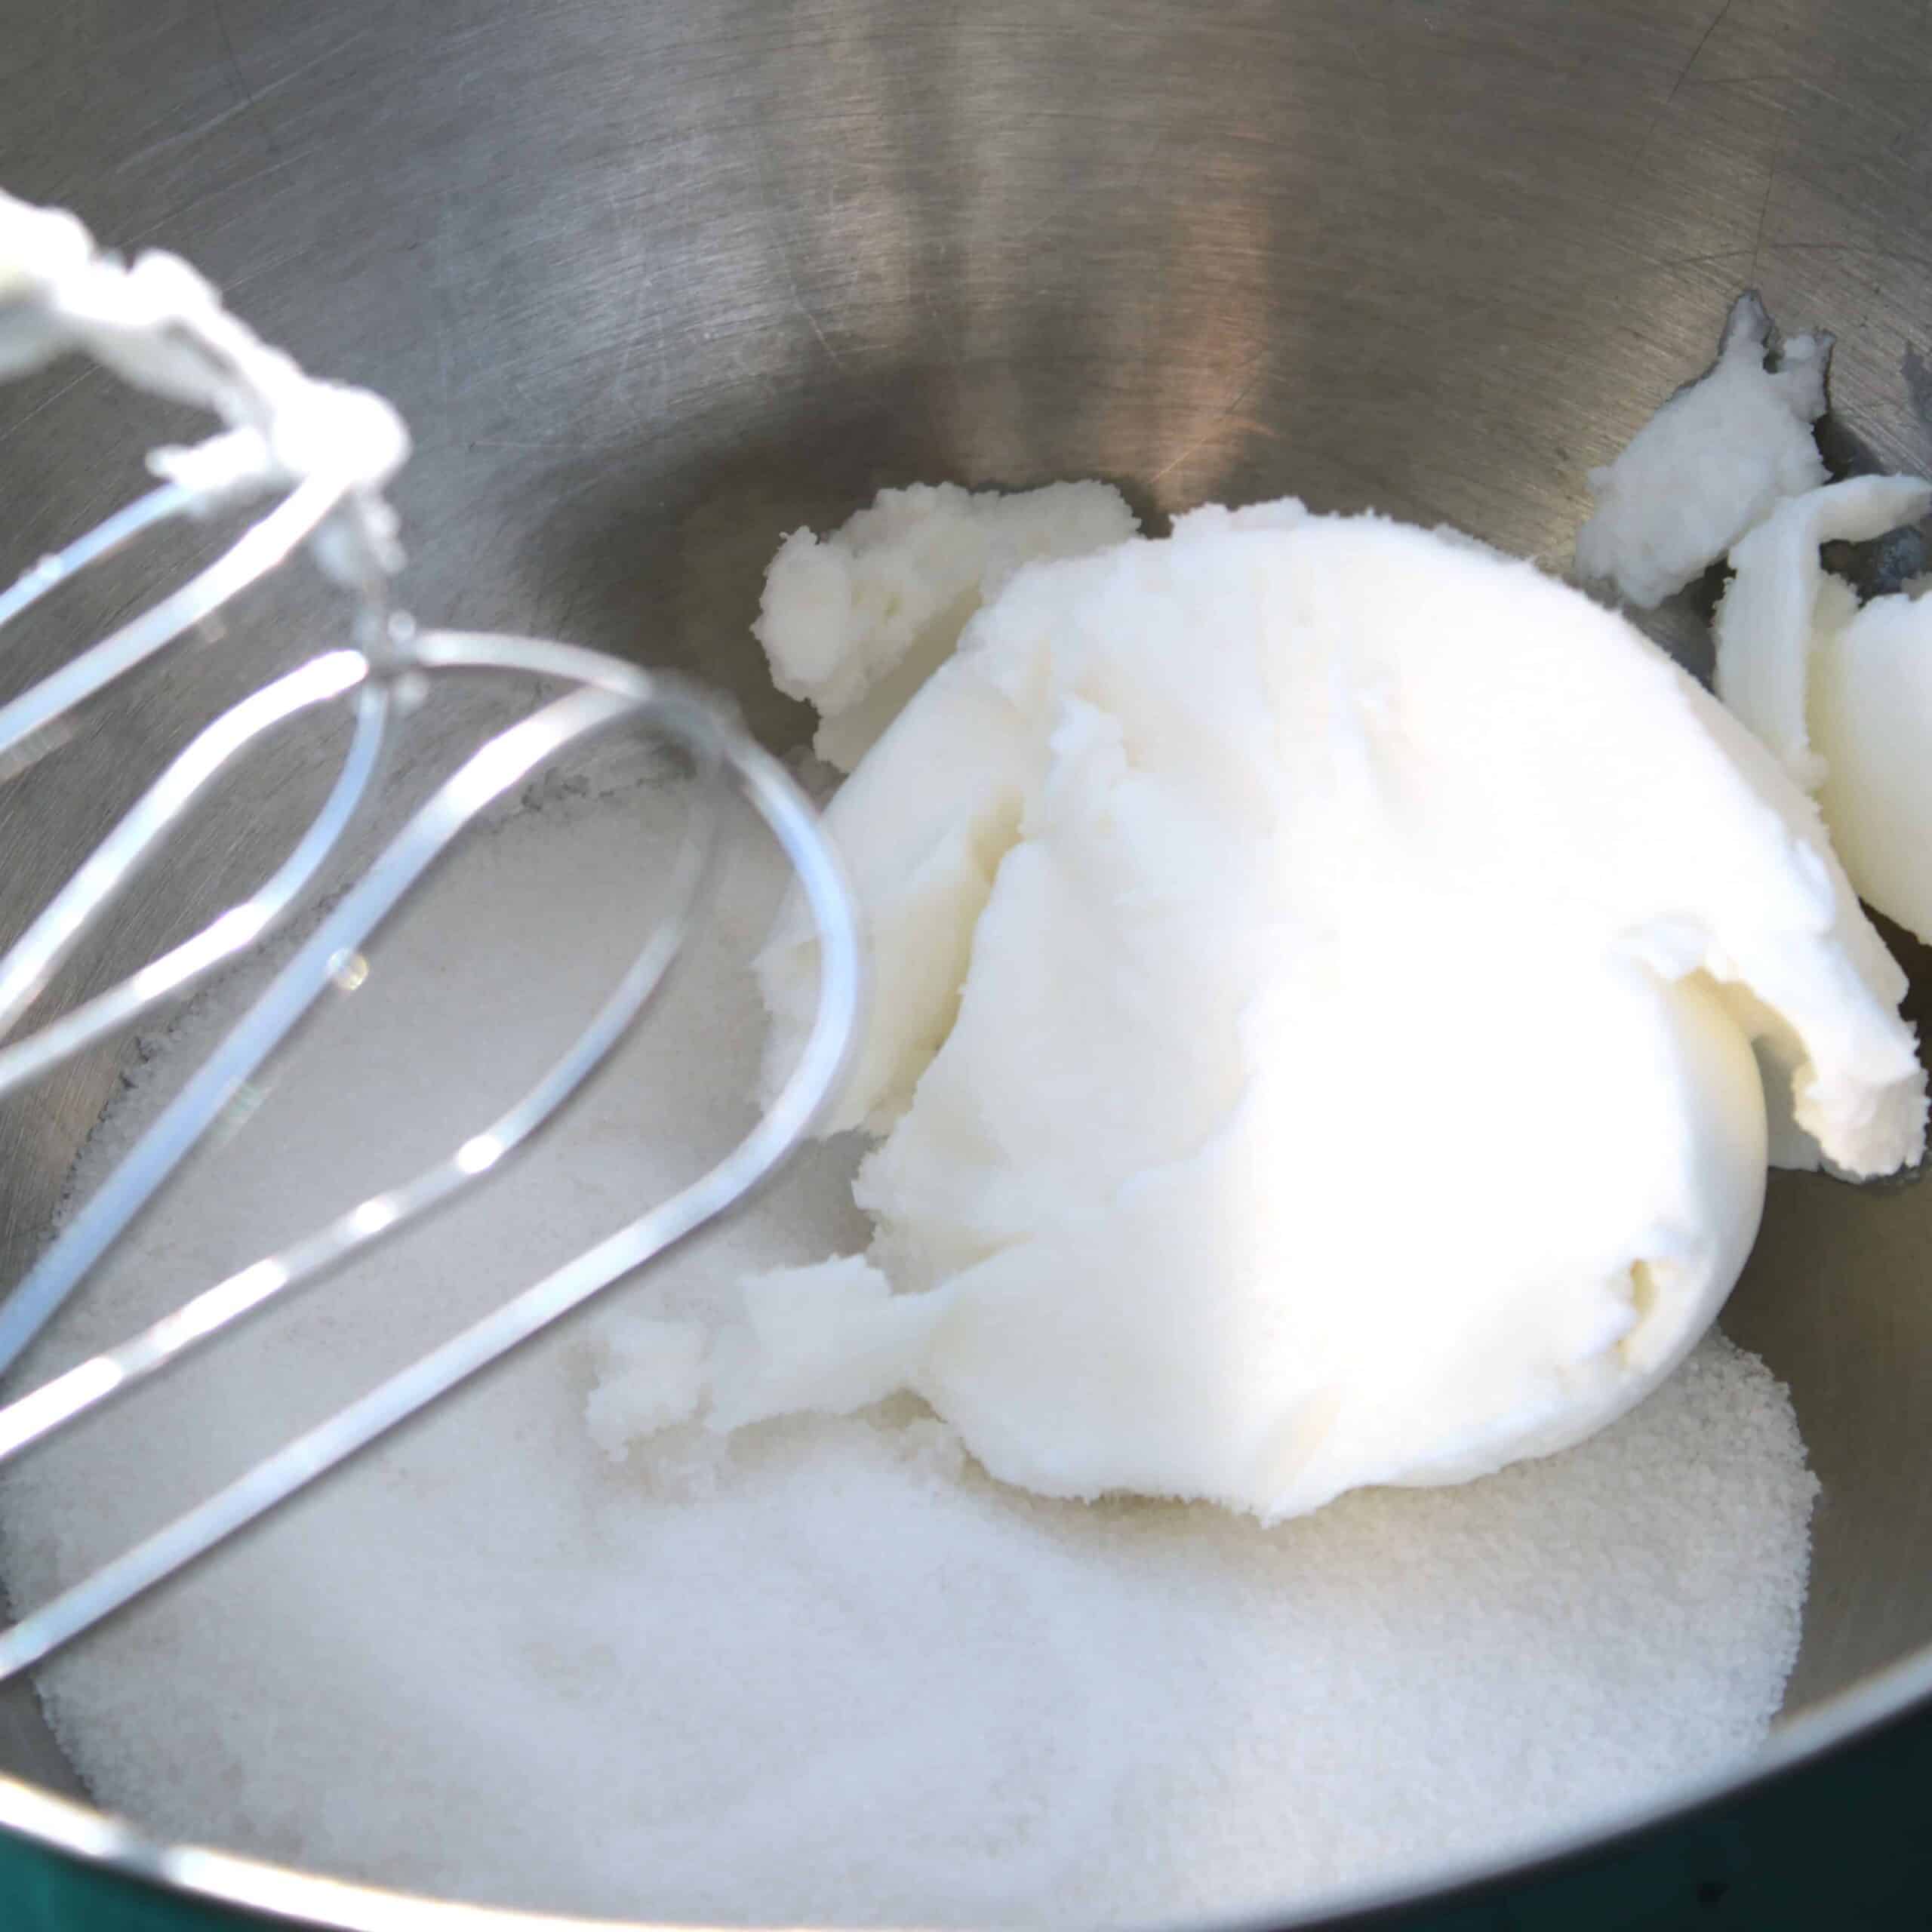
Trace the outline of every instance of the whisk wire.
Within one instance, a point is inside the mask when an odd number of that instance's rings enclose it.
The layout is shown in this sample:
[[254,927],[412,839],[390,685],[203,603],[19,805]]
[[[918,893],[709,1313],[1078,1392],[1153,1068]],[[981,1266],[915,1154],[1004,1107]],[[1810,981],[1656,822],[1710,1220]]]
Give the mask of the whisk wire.
[[[369,666],[358,652],[337,651],[312,660],[233,706],[196,736],[101,843],[0,961],[0,1038],[11,1031],[92,923],[108,908],[198,800],[254,742],[308,709],[327,704],[365,684]],[[0,1053],[0,1097],[189,987],[268,934],[305,891],[356,814],[376,775],[389,704],[386,691],[378,684],[362,691],[355,731],[341,772],[317,815],[275,872],[245,900],[229,908],[198,933],[101,995]]]
[[[0,1634],[0,1682],[47,1658],[263,1519],[299,1494],[738,1203],[771,1174],[811,1127],[842,1072],[861,998],[861,960],[849,896],[836,859],[814,823],[808,806],[776,763],[745,740],[731,743],[726,754],[741,788],[791,860],[820,944],[820,990],[814,1022],[795,1067],[762,1118],[721,1160],[694,1182],[251,1467],[243,1475]],[[105,1372],[97,1361],[74,1373],[99,1383]],[[307,951],[320,955],[325,934],[319,931]],[[391,854],[411,840],[413,825]],[[418,861],[409,851],[398,871]],[[378,1218],[377,1232],[395,1224]]]
[[[685,943],[714,870],[719,840],[721,742],[686,741],[705,761],[694,794],[695,803],[666,896],[666,904],[642,947],[590,1023],[532,1088],[487,1128],[412,1180],[362,1201],[325,1225],[205,1290],[131,1339],[0,1407],[0,1465],[85,1412],[122,1395],[292,1290],[315,1282],[442,1206],[524,1149],[647,1013]],[[396,841],[415,854],[419,869],[390,871],[393,888],[379,904],[372,894],[341,906],[282,971],[285,981],[307,989],[308,1012],[334,977],[337,959],[367,945],[402,899],[482,808],[472,802],[453,808],[446,786]],[[660,699],[635,695],[579,722],[549,718],[557,727],[546,755],[584,741],[600,731],[661,713]],[[174,1126],[178,1135],[205,1131],[198,1114]],[[149,1130],[158,1137],[170,1131],[165,1118]]]
[[[189,633],[278,567],[321,530],[348,494],[343,480],[320,475],[303,481],[202,571],[0,709],[0,758],[9,753]],[[18,615],[75,574],[82,565],[74,553],[88,543],[85,540],[35,568],[15,588],[14,608],[0,610],[0,623]]]

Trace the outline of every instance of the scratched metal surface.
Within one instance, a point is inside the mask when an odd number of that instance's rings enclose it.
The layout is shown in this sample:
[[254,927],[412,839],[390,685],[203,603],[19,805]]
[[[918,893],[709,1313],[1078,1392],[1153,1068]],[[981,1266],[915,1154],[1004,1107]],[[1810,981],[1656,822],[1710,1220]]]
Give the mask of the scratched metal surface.
[[[838,517],[883,482],[1111,477],[1152,517],[1208,497],[1278,494],[1460,524],[1511,549],[1563,558],[1586,503],[1583,477],[1709,355],[1731,294],[1754,284],[1786,323],[1837,330],[1834,432],[1847,459],[1904,468],[1932,462],[1931,32],[1916,0],[985,0],[963,8],[866,0],[89,0],[61,8],[0,0],[0,178],[17,193],[77,206],[104,235],[189,253],[262,331],[318,367],[385,389],[413,420],[420,451],[398,493],[414,555],[410,599],[444,622],[529,629],[694,668],[737,691],[758,729],[783,742],[801,721],[765,684],[747,632],[760,567],[783,530]],[[1874,1195],[1799,1182],[1781,1186],[1731,1325],[1792,1380],[1826,1489],[1808,1638],[1792,1700],[1802,1706],[1932,1638],[1932,1191]],[[217,648],[160,676],[0,798],[0,932],[14,929],[182,733],[257,674]],[[103,379],[66,370],[0,394],[6,564],[88,522],[131,485],[159,413],[128,410]],[[263,859],[327,766],[316,744],[244,793],[127,912],[116,946],[144,953]],[[0,1117],[0,1260],[24,1253],[115,1075],[103,1059]],[[8,691],[143,583],[134,575],[92,587],[0,666]],[[278,588],[249,649],[271,655],[312,645],[323,606],[298,579]],[[57,1780],[29,1710],[0,1714],[0,1760]],[[1698,628],[1680,611],[1661,629],[1694,663]]]

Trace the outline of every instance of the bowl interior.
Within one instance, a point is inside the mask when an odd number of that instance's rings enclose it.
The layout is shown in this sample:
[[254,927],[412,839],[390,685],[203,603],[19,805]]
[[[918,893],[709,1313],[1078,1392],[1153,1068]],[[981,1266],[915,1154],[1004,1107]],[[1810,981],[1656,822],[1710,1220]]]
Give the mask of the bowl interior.
[[[397,494],[413,558],[408,599],[441,623],[548,634],[697,672],[732,691],[768,741],[796,742],[803,715],[771,690],[748,631],[763,562],[786,530],[838,521],[884,483],[1113,479],[1152,528],[1186,505],[1297,493],[1320,509],[1374,508],[1561,561],[1586,506],[1584,475],[1711,355],[1729,300],[1749,285],[1789,325],[1837,330],[1831,447],[1846,460],[1909,470],[1932,463],[1921,318],[1932,313],[1924,51],[1915,6],[1744,0],[1720,11],[1622,0],[1327,0],[1179,11],[1154,0],[1001,0],[961,10],[872,0],[559,1],[475,0],[458,9],[270,0],[226,11],[105,0],[16,21],[0,54],[0,180],[19,194],[75,205],[104,237],[187,254],[261,331],[319,371],[382,389],[411,418],[419,448]],[[1932,1191],[1782,1177],[1726,1326],[1789,1382],[1823,1490],[1796,1710],[1932,1639]],[[333,607],[301,572],[275,589],[255,657],[192,651],[0,792],[0,937],[17,931],[184,731],[259,677],[264,657],[325,638]],[[169,418],[67,367],[0,392],[0,475],[11,573],[138,487],[140,453]],[[291,751],[280,788],[243,786],[139,892],[75,984],[125,969],[280,842],[334,747],[321,737]],[[0,1260],[17,1272],[117,1075],[112,1053],[74,1066],[0,1112]],[[0,669],[10,694],[161,579],[146,553],[63,602]],[[0,1768],[57,1786],[67,1777],[25,1700],[0,1704]],[[1660,614],[1658,635],[1703,669],[1703,632],[1691,609]],[[1932,1000],[1932,956],[1900,940],[1919,1001]]]

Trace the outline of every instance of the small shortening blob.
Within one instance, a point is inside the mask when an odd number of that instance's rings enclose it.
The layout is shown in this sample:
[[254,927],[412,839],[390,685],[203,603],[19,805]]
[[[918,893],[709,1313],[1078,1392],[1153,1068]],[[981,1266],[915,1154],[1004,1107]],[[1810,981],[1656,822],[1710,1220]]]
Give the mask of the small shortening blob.
[[822,715],[814,747],[819,758],[849,772],[912,694],[952,652],[964,624],[1026,561],[1089,554],[1132,536],[1138,523],[1118,491],[1103,483],[1062,483],[1017,494],[968,491],[952,484],[883,490],[875,501],[823,540],[803,528],[787,537],[768,571],[755,631],[765,649],[776,685],[789,695],[809,701]]
[[1932,602],[1895,593],[1872,600],[1846,623],[1821,637],[1814,665],[1809,708],[1814,738],[1826,763],[1817,795],[1835,845],[1863,898],[1924,942],[1932,944]]
[[1862,476],[1824,487],[1783,506],[1734,549],[1734,575],[1716,612],[1715,688],[1721,698],[1769,749],[1798,785],[1816,795],[1833,844],[1862,898],[1925,941],[1932,942],[1932,854],[1925,835],[1932,823],[1932,604],[1902,592],[1876,598],[1860,608],[1851,586],[1824,568],[1819,552],[1824,542],[1869,540],[1922,518],[1932,505],[1932,483],[1907,476]]
[[[1129,1491],[1214,1500],[1276,1519],[1362,1484],[1455,1482],[1577,1441],[1633,1405],[1677,1364],[1727,1296],[1757,1230],[1767,1120],[1753,1045],[1782,1075],[1779,1104],[1844,1171],[1877,1174],[1916,1158],[1924,1141],[1925,1079],[1898,1008],[1906,981],[1860,909],[1810,803],[1736,720],[1621,619],[1527,565],[1377,518],[1312,517],[1293,503],[1183,518],[1172,538],[1020,571],[833,799],[828,825],[851,869],[873,967],[872,1012],[832,1127],[881,1136],[855,1189],[877,1229],[872,1252],[751,1284],[743,1330],[714,1359],[715,1426],[795,1408],[848,1409],[903,1386],[928,1399],[995,1475],[1051,1496]],[[807,928],[783,919],[760,962],[781,1066],[810,1008],[815,968]]]
[[1786,341],[1775,370],[1765,367],[1772,324],[1756,294],[1746,292],[1731,309],[1716,364],[1706,376],[1666,402],[1609,466],[1592,471],[1587,479],[1598,507],[1577,535],[1575,561],[1582,576],[1611,580],[1628,601],[1647,610],[1685,586],[1786,498],[1818,487],[1827,477],[1809,426],[1823,412],[1832,337],[1820,332]]

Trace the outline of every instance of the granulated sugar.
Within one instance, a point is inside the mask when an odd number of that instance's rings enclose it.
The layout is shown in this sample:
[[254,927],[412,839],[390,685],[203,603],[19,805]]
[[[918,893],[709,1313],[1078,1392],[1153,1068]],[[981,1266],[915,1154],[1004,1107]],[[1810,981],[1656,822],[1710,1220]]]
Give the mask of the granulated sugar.
[[[730,1921],[1143,1921],[1245,1912],[1491,1850],[1634,1800],[1748,1750],[1764,1734],[1796,1651],[1813,1486],[1784,1392],[1758,1362],[1715,1336],[1636,1414],[1577,1449],[1458,1489],[1366,1491],[1273,1531],[1207,1506],[1052,1504],[991,1484],[918,1409],[750,1429],[726,1444],[678,1429],[614,1464],[585,1424],[594,1364],[639,1316],[722,1318],[740,1273],[859,1246],[847,1149],[814,1151],[750,1212],[46,1675],[54,1725],[100,1801],[158,1829],[416,1889],[586,1913]],[[117,1256],[35,1368],[60,1365],[444,1149],[512,1097],[586,1013],[641,926],[669,834],[647,788],[554,798],[485,838],[215,1149]],[[24,1603],[40,1597],[434,1338],[661,1196],[744,1124],[760,1044],[748,958],[773,904],[774,864],[741,860],[721,921],[638,1042],[543,1151],[466,1208],[20,1472],[0,1497],[0,1566]],[[91,1186],[232,1008],[232,989],[191,1009],[97,1134],[76,1181]]]

